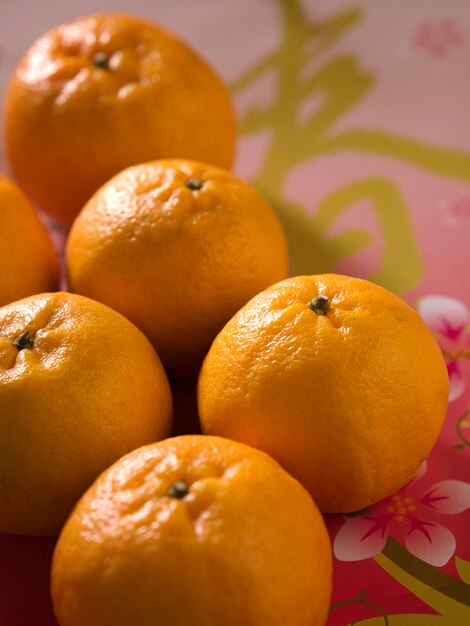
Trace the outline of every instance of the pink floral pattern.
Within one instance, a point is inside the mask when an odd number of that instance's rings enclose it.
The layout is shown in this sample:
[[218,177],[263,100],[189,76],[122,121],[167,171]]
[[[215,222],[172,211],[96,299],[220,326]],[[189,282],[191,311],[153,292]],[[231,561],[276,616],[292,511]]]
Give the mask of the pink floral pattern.
[[452,201],[447,207],[448,213],[454,220],[458,221],[470,218],[470,197],[466,196],[462,196]]
[[430,295],[421,299],[418,304],[418,312],[429,327],[434,332],[446,359],[450,382],[449,397],[449,403],[455,400],[463,394],[466,384],[462,371],[461,364],[464,359],[470,359],[470,334],[469,330],[470,318],[470,312],[467,306],[459,300],[450,297],[439,295]]
[[465,43],[465,39],[462,33],[451,19],[446,19],[436,22],[425,21],[418,28],[415,37],[415,43],[417,47],[425,49],[435,58],[441,59],[447,56],[448,52],[453,48],[460,47]]
[[454,515],[463,512],[470,507],[470,484],[457,480],[443,480],[424,490],[419,488],[419,481],[427,471],[427,462],[424,460],[414,480],[396,494],[371,507],[370,513],[347,519],[336,535],[333,546],[336,559],[343,561],[353,561],[371,558],[383,550],[389,534],[398,539],[404,535],[404,544],[408,551],[424,561],[436,567],[441,567],[447,564],[456,550],[456,539],[452,532],[444,526],[434,521],[435,514]]

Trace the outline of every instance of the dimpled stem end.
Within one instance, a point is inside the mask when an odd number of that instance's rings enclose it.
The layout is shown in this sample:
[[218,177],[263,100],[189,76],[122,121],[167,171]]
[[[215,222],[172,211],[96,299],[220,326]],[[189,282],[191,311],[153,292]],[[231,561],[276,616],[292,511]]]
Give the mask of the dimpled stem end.
[[168,490],[168,495],[173,498],[179,499],[183,499],[189,492],[189,486],[183,479],[172,484]]
[[98,69],[109,70],[109,59],[105,52],[97,52],[93,57],[92,62],[94,66]]
[[26,330],[14,340],[13,344],[15,348],[19,351],[25,349],[32,349],[34,346],[34,340],[30,336],[28,331]]
[[201,189],[203,185],[203,181],[201,179],[195,178],[189,178],[185,185],[188,188],[192,191],[200,190]]
[[315,298],[309,302],[307,306],[318,315],[326,315],[330,307],[330,303],[328,298],[324,295],[320,295]]

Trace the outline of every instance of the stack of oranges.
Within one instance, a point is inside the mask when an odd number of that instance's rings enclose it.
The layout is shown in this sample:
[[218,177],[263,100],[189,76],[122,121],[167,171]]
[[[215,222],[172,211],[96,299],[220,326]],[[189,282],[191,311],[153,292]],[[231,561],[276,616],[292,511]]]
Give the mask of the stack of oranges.
[[[446,411],[448,388],[446,366],[436,342],[416,313],[397,296],[365,280],[329,274],[288,278],[288,247],[276,213],[253,187],[230,173],[236,141],[235,117],[227,90],[209,66],[183,42],[161,28],[124,14],[95,15],[57,28],[38,40],[20,62],[6,94],[6,149],[11,168],[23,191],[4,177],[0,183],[0,533],[60,534],[52,567],[52,600],[60,626],[262,626],[320,626],[325,623],[331,589],[331,548],[321,513],[359,510],[393,493],[410,480],[436,441]],[[70,293],[59,292],[59,264],[50,239],[31,202],[70,228],[65,251],[65,267]],[[173,393],[196,388],[201,435],[185,430],[185,403],[176,398],[178,424],[172,424]]]

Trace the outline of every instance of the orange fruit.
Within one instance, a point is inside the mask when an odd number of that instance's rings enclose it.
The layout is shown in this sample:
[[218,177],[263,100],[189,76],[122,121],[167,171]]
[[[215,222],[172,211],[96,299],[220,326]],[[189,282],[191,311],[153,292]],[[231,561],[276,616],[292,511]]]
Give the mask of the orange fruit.
[[24,297],[45,291],[53,291],[59,287],[59,262],[52,243],[47,231],[30,202],[23,193],[12,181],[0,174],[0,306],[4,305]]
[[142,19],[118,13],[107,13],[89,16],[51,30],[33,44],[19,64],[12,78],[7,92],[5,125],[7,154],[12,170],[26,191],[46,211],[60,221],[69,224],[98,187],[113,175],[129,165],[163,157],[180,157],[203,160],[229,168],[233,159],[236,133],[234,113],[227,90],[211,68],[187,44],[160,27]]
[[196,376],[203,358],[216,334],[237,310],[258,292],[288,275],[288,261],[286,241],[279,222],[272,209],[255,189],[226,171],[207,164],[182,160],[162,160],[128,168],[106,183],[85,206],[73,225],[67,244],[66,257],[70,289],[109,305],[133,321],[151,340],[170,376],[176,378]]
[[202,367],[198,387],[199,412],[204,433],[232,438],[266,451],[276,459],[309,490],[320,509],[329,512],[347,512],[361,509],[393,493],[411,479],[434,445],[445,416],[448,393],[448,376],[443,356],[430,331],[414,310],[392,293],[368,281],[345,276],[327,274],[291,278],[273,286],[255,297],[231,319],[214,341]]
[[244,445],[219,438],[194,435],[173,438],[131,452],[102,474],[80,501],[63,529],[54,554],[52,569],[52,596],[56,615],[60,626],[280,626],[321,626],[326,618],[331,588],[331,550],[328,535],[322,518],[307,492],[270,457]]
[[48,535],[58,532],[74,504],[100,472],[121,456],[134,448],[167,436],[171,427],[171,395],[166,377],[158,357],[142,333],[118,313],[101,304],[77,295],[58,293],[36,295],[0,308],[0,533]]

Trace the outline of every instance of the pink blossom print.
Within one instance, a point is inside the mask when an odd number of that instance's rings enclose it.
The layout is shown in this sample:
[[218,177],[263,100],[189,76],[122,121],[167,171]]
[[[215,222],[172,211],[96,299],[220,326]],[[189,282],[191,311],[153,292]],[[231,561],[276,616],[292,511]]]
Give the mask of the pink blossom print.
[[453,221],[457,222],[468,219],[470,218],[470,197],[461,197],[454,200],[449,204],[447,208],[449,216],[451,217]]
[[454,22],[449,19],[433,22],[427,21],[421,24],[416,31],[415,40],[416,46],[425,50],[434,58],[441,59],[447,56],[451,49],[460,47],[465,43],[465,39],[462,33]]
[[374,556],[383,550],[389,534],[395,538],[404,537],[404,544],[408,551],[422,560],[436,567],[441,567],[447,564],[456,550],[456,538],[450,530],[434,520],[437,515],[453,515],[461,513],[470,507],[470,484],[457,480],[447,480],[441,481],[424,490],[419,488],[419,481],[428,469],[426,460],[414,480],[396,494],[371,507],[370,513],[347,519],[336,535],[333,546],[336,559],[343,561],[354,561],[366,559]]
[[417,308],[419,314],[435,335],[446,359],[450,382],[449,395],[449,403],[455,400],[463,394],[466,384],[461,368],[461,364],[464,359],[470,359],[470,312],[467,306],[459,300],[450,297],[438,295],[431,295],[422,298],[419,302]]

